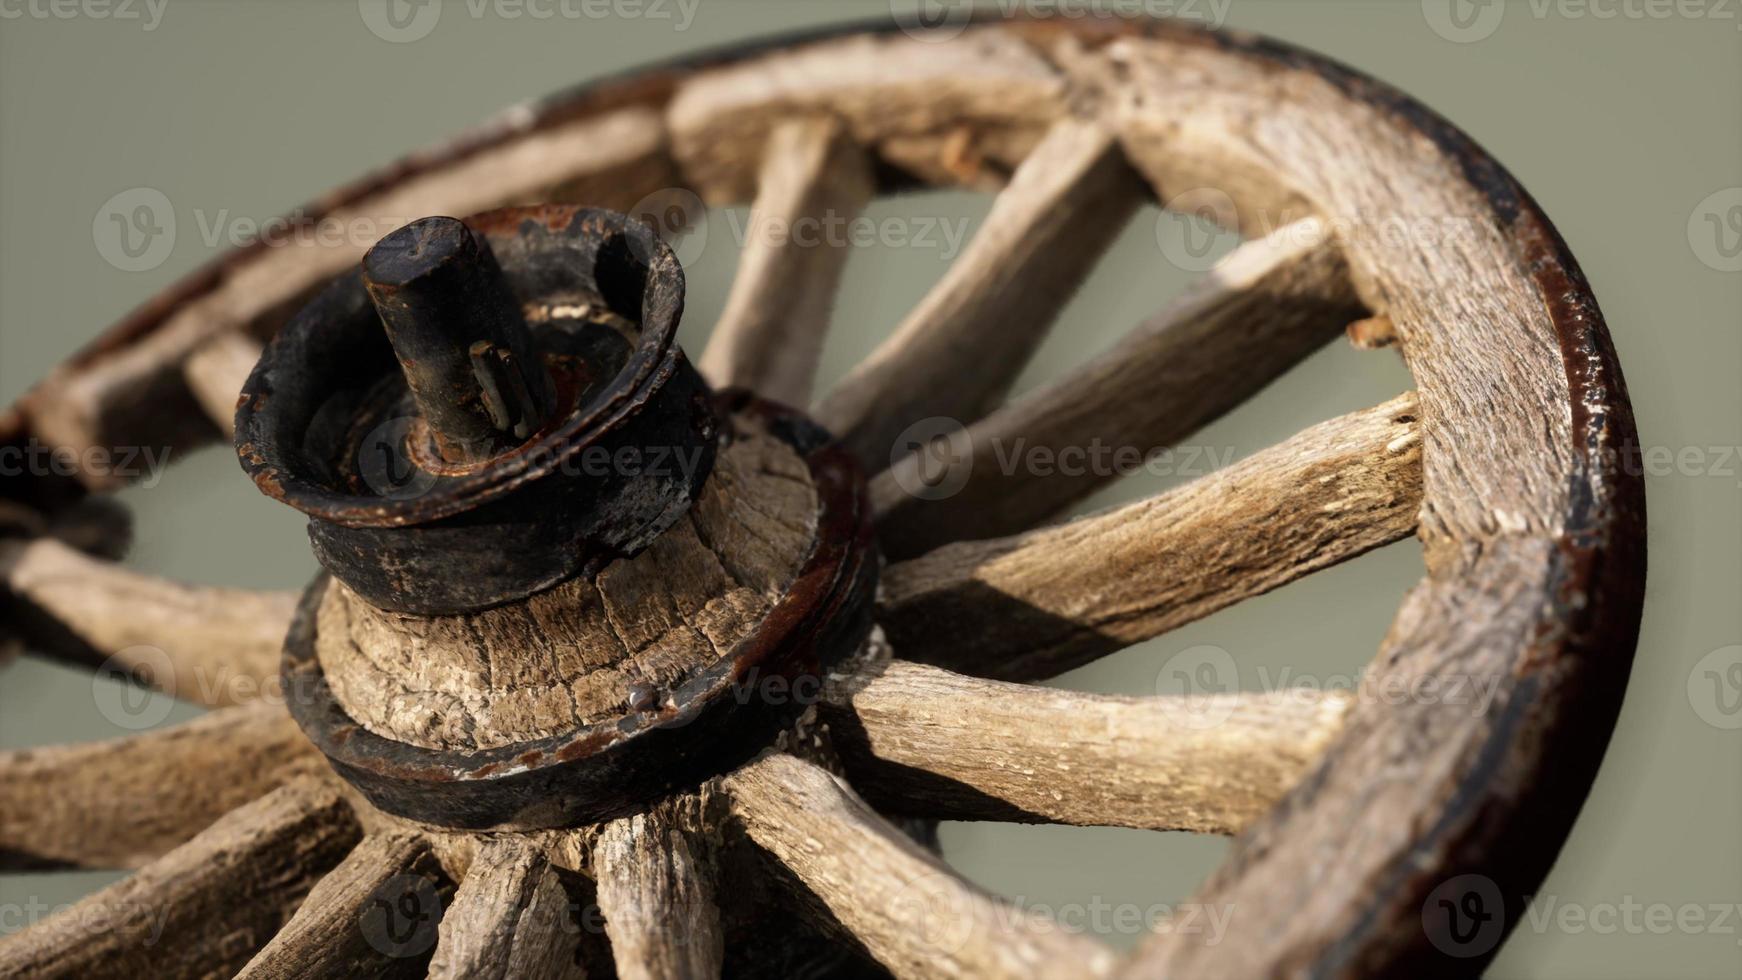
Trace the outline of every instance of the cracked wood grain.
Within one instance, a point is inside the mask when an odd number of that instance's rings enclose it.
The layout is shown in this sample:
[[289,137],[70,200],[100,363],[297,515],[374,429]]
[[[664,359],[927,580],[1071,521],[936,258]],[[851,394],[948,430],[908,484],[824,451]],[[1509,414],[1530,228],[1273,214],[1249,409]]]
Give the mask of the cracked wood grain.
[[1091,978],[1109,975],[1115,958],[1097,941],[1064,931],[1056,923],[1005,903],[957,877],[943,863],[877,815],[841,781],[823,768],[789,755],[774,754],[742,768],[722,781],[733,815],[753,840],[783,864],[876,959],[898,977],[1022,978]]
[[356,821],[336,790],[309,779],[293,783],[227,814],[198,835],[127,878],[26,929],[0,939],[0,973],[26,980],[119,978],[123,980],[227,977],[247,962],[295,912],[318,880],[343,857],[359,836]]
[[1052,121],[1064,112],[1066,89],[1057,71],[1017,38],[989,34],[973,45],[938,45],[898,36],[852,38],[809,45],[742,64],[699,72],[680,86],[666,113],[674,151],[687,184],[713,204],[747,201],[755,193],[758,172],[771,131],[795,116],[830,116],[841,121],[851,138],[888,163],[929,181],[994,188],[1032,149]]
[[964,423],[980,418],[1000,402],[1063,307],[1146,194],[1109,132],[1094,122],[1071,118],[1056,123],[1002,191],[969,246],[895,332],[818,403],[814,414],[873,470],[913,449],[895,444],[906,427],[927,417],[950,417]]
[[1085,466],[1075,475],[1053,471],[1042,477],[1005,461],[1012,452],[1067,454],[1103,445],[1132,457],[1109,460],[1115,467],[1136,468],[1153,451],[1174,443],[1240,404],[1323,345],[1362,313],[1335,242],[1322,222],[1311,217],[1236,248],[1186,294],[1103,353],[1055,381],[969,425],[961,458],[947,463],[968,468],[966,482],[946,498],[932,499],[910,492],[940,460],[925,456],[930,446],[906,457],[872,480],[871,491],[883,552],[892,559],[909,559],[946,543],[1017,533],[1055,515],[1121,474],[1117,468]]
[[690,513],[636,557],[614,561],[593,578],[577,577],[526,600],[467,615],[425,617],[377,610],[335,580],[319,608],[318,656],[334,695],[349,715],[370,730],[403,742],[435,748],[488,748],[550,736],[622,714],[641,698],[658,697],[723,656],[755,629],[812,551],[818,502],[804,460],[778,439],[746,424],[720,453],[714,470]]
[[796,406],[807,406],[842,272],[853,247],[837,227],[857,217],[874,191],[868,159],[833,118],[793,119],[774,128],[759,175],[759,191],[750,216],[750,232],[726,306],[697,365],[715,387],[744,387],[774,401]]
[[1419,531],[1429,575],[1405,602],[1363,683],[1379,691],[1482,685],[1483,697],[1361,698],[1319,772],[1244,835],[1230,859],[1192,901],[1240,908],[1236,931],[1255,940],[1206,945],[1178,935],[1156,936],[1141,952],[1133,976],[1212,977],[1264,974],[1462,976],[1479,970],[1494,950],[1469,960],[1446,957],[1425,936],[1419,913],[1432,888],[1461,873],[1481,873],[1496,883],[1511,919],[1540,884],[1584,799],[1619,707],[1639,623],[1645,554],[1643,484],[1619,462],[1637,437],[1615,354],[1591,291],[1566,247],[1529,195],[1468,137],[1400,93],[1319,58],[1258,43],[1201,44],[1173,35],[1119,36],[1089,46],[1055,34],[1050,51],[1080,85],[1096,90],[1102,117],[1164,200],[1168,190],[1210,186],[1231,197],[1244,226],[1263,227],[1302,205],[1336,226],[1353,282],[1370,309],[1387,321],[1420,393],[1423,504]]
[[844,686],[823,713],[854,788],[882,812],[952,820],[1000,820],[1235,834],[1278,801],[1318,759],[1340,726],[1351,699],[1347,693],[1312,689],[1148,697],[1102,696],[973,678],[898,659],[866,680]]
[[265,703],[221,709],[179,725],[112,740],[0,752],[0,869],[23,869],[39,867],[132,868],[145,864],[188,840],[228,811],[264,795],[299,774],[325,774],[325,763],[280,705]]
[[424,977],[436,941],[438,925],[452,889],[428,845],[420,836],[409,834],[371,834],[349,852],[341,863],[314,887],[285,927],[236,974],[237,980],[348,980],[355,977]]
[[214,706],[246,703],[277,691],[279,656],[297,598],[294,593],[185,585],[132,571],[114,563],[95,559],[49,538],[24,542],[0,542],[0,577],[15,606],[7,612],[33,640],[32,648],[93,665],[107,664],[187,701]]
[[680,796],[640,814],[605,824],[595,844],[592,861],[602,913],[621,980],[699,980],[720,975],[724,952],[715,876],[717,871],[699,796]]
[[554,980],[585,975],[580,965],[579,934],[571,919],[566,892],[538,843],[524,836],[493,837],[481,843],[440,923],[438,946],[430,966],[429,977],[436,980]]
[[1409,534],[1416,526],[1421,498],[1421,439],[1412,393],[1374,408],[1329,420],[1208,476],[1147,500],[1006,538],[954,544],[885,570],[879,617],[898,656],[976,675],[1023,681],[1051,676]]

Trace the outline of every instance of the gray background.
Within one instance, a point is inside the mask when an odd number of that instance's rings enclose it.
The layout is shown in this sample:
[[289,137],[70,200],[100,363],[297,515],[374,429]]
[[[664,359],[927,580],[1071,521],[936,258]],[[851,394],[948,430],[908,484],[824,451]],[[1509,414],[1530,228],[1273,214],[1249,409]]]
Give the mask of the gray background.
[[[1593,282],[1615,336],[1647,446],[1699,449],[1710,465],[1650,479],[1651,581],[1644,630],[1623,715],[1592,797],[1537,904],[1490,972],[1497,977],[1733,977],[1742,973],[1742,922],[1697,930],[1570,926],[1559,910],[1742,903],[1742,730],[1688,683],[1702,657],[1742,642],[1737,600],[1742,591],[1742,465],[1707,449],[1741,446],[1742,278],[1689,231],[1708,195],[1742,184],[1742,12],[1733,0],[1647,16],[1643,3],[1516,3],[1480,14],[1474,41],[1449,40],[1429,24],[1440,3],[1231,0],[1225,22],[1303,44],[1398,85],[1462,126],[1518,175],[1567,237]],[[508,16],[516,7],[449,5],[433,32],[414,43],[388,43],[366,29],[356,1],[277,3],[168,1],[153,29],[141,0],[138,20],[33,16],[25,0],[0,0],[0,54],[0,401],[8,402],[100,329],[216,252],[203,229],[266,218],[515,102],[599,74],[766,32],[888,14],[885,1],[701,0],[688,18],[672,3],[631,16],[538,19]],[[1371,655],[1402,593],[1420,574],[1418,548],[1406,542],[1247,603],[1058,680],[1061,687],[1150,694],[1170,657],[1206,644],[1231,652],[1247,688],[1304,682],[1347,685]],[[1032,907],[1150,906],[1182,900],[1227,851],[1225,841],[1114,830],[951,825],[943,831],[948,857],[974,880]],[[221,447],[184,458],[157,485],[123,494],[139,516],[135,566],[200,582],[279,588],[299,586],[313,570],[298,517],[256,494]],[[1140,213],[1069,309],[1022,384],[1029,387],[1103,347],[1191,280],[1164,257],[1180,223],[1153,210]],[[1320,418],[1380,402],[1409,384],[1395,358],[1333,345],[1192,443],[1243,457]],[[825,359],[825,382],[862,357],[947,267],[945,249],[917,245],[855,252]],[[28,659],[0,672],[0,746],[11,748],[124,734],[100,707],[114,695],[79,673]],[[179,232],[166,262],[145,272],[122,272],[102,258],[92,223],[112,194],[155,187],[172,201]],[[733,226],[717,214],[694,262],[683,342],[697,352],[721,306],[737,257]],[[65,902],[113,875],[0,875],[0,929],[16,929],[33,905]],[[990,199],[956,192],[878,202],[875,216],[980,221]],[[1180,479],[1145,476],[1119,484],[1091,504],[1138,498]],[[1124,947],[1140,937],[1110,928],[1102,937]],[[1145,0],[1102,0],[1113,9],[1143,9]],[[194,711],[166,704],[166,725]]]

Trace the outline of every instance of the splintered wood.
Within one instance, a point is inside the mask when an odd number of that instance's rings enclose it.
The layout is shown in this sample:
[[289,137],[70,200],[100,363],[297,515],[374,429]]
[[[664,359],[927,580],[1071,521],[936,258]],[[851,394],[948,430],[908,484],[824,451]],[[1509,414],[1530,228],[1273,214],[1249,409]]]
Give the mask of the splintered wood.
[[1024,158],[1065,108],[1066,86],[1056,70],[1019,39],[988,31],[961,45],[938,45],[903,37],[860,37],[817,44],[701,74],[680,88],[667,112],[674,154],[691,185],[710,202],[744,201],[755,193],[757,173],[770,132],[785,119],[824,114],[841,120],[855,141],[930,181],[994,186]]
[[275,692],[282,646],[296,602],[295,594],[185,585],[143,574],[89,556],[50,538],[23,542],[0,541],[0,582],[28,611],[52,624],[63,640],[47,653],[108,664],[188,701],[211,705],[241,704]]
[[1305,690],[1162,697],[1113,697],[971,678],[935,668],[897,660],[847,684],[824,712],[854,787],[882,811],[934,819],[1045,822],[1233,834],[1274,805],[1317,760],[1340,727],[1351,698],[1344,692]]
[[279,704],[263,703],[217,710],[187,723],[110,741],[0,752],[0,869],[42,867],[132,868],[148,862],[188,839],[226,812],[265,794],[296,774],[323,771],[326,764]]
[[622,713],[720,659],[755,629],[812,551],[818,502],[805,462],[784,443],[758,430],[741,428],[731,445],[723,449],[702,494],[687,516],[635,558],[618,560],[594,577],[574,579],[524,601],[464,616],[423,617],[378,611],[335,581],[320,607],[316,650],[334,695],[349,714],[372,732],[429,748],[489,748],[555,735]]
[[1147,500],[1006,538],[958,543],[886,569],[879,618],[899,656],[973,674],[1023,681],[1050,677],[1345,559],[1405,537],[1415,528],[1421,504],[1421,438],[1415,397],[1412,393],[1381,406],[1333,419],[1204,478]]
[[92,977],[216,977],[233,975],[292,918],[312,888],[349,852],[359,836],[358,824],[336,791],[312,781],[297,781],[228,814],[194,837],[126,879],[92,894],[59,914],[0,939],[0,962],[8,976],[42,980],[85,980]]

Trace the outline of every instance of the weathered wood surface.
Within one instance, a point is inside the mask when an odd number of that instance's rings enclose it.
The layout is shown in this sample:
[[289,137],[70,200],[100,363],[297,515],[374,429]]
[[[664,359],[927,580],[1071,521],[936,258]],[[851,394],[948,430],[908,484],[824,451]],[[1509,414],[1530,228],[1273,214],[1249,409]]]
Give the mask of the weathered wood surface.
[[185,585],[131,571],[119,565],[94,559],[50,538],[24,542],[0,541],[0,581],[20,607],[11,612],[34,637],[33,648],[98,664],[105,662],[183,700],[217,706],[245,703],[276,691],[280,652],[296,600],[295,594]]
[[522,836],[491,837],[481,844],[440,923],[439,942],[428,972],[432,980],[555,980],[585,976],[579,962],[579,925],[570,914],[568,897],[544,853],[533,839]]
[[770,133],[791,117],[827,115],[842,120],[853,140],[927,181],[993,187],[1023,159],[1065,107],[1065,87],[1058,73],[1030,48],[1011,36],[987,35],[976,45],[938,45],[894,35],[825,42],[703,72],[681,84],[666,113],[674,150],[686,182],[711,203],[745,202],[755,193],[758,170]]
[[341,860],[359,836],[349,808],[329,786],[300,780],[229,813],[200,834],[129,877],[24,930],[0,938],[0,973],[25,980],[117,978],[121,980],[228,977],[241,966],[287,922],[318,879]]
[[786,121],[771,132],[737,274],[723,312],[697,365],[714,387],[746,387],[773,401],[800,407],[808,404],[842,272],[853,247],[846,228],[860,213],[874,190],[869,159],[833,118]]
[[[966,481],[950,496],[932,500],[909,491],[922,485],[923,468],[947,462],[915,453],[878,475],[871,484],[880,544],[891,559],[912,558],[948,542],[1011,534],[1034,526],[1147,460],[1151,452],[1176,442],[1236,406],[1330,340],[1362,311],[1335,243],[1323,223],[1311,217],[1235,249],[1186,294],[1103,353],[1052,383],[968,426],[960,466],[969,468]],[[1040,452],[1067,463],[1081,453],[1079,472],[1050,469],[1043,477],[1013,464]]]
[[233,437],[237,404],[242,386],[262,355],[263,344],[255,338],[239,331],[228,331],[215,336],[192,352],[183,367],[188,387],[208,417],[226,438]]
[[957,877],[939,860],[881,818],[830,772],[789,755],[776,753],[739,770],[723,780],[732,813],[752,839],[786,867],[875,958],[899,977],[1026,978],[1082,978],[1108,975],[1114,956],[1094,940],[1072,934],[1034,913],[1010,906]]
[[334,696],[352,718],[378,734],[430,748],[488,748],[555,735],[626,712],[645,692],[664,691],[716,661],[756,628],[811,552],[818,501],[805,463],[788,445],[762,431],[747,427],[720,453],[713,472],[692,510],[639,556],[614,562],[592,578],[578,577],[528,599],[470,615],[427,617],[381,611],[334,581],[319,610],[318,655]]
[[217,710],[187,723],[120,739],[0,752],[0,870],[39,867],[135,868],[184,843],[230,810],[266,794],[298,774],[325,774],[325,763],[279,704],[263,703]]
[[1070,118],[1057,122],[1017,171],[965,251],[893,334],[819,402],[815,415],[873,470],[912,449],[894,445],[907,426],[930,417],[953,418],[965,424],[981,417],[1000,403],[1061,309],[1143,199],[1144,191],[1110,134],[1094,122]]
[[437,937],[438,924],[452,891],[425,840],[410,834],[372,834],[359,843],[310,893],[284,928],[236,974],[237,980],[347,980],[354,977],[424,977]]
[[1529,197],[1464,135],[1390,89],[1308,56],[1250,45],[1112,36],[1069,61],[1075,79],[1100,91],[1104,114],[1132,161],[1157,187],[1217,186],[1261,225],[1302,199],[1337,228],[1353,281],[1371,310],[1390,319],[1420,393],[1424,501],[1420,530],[1430,576],[1405,602],[1365,682],[1377,692],[1487,683],[1486,697],[1378,697],[1359,701],[1319,774],[1244,835],[1231,860],[1192,900],[1238,907],[1237,940],[1211,946],[1177,935],[1157,936],[1142,959],[1142,976],[1231,976],[1276,973],[1469,975],[1494,952],[1455,961],[1434,949],[1421,928],[1420,910],[1432,889],[1458,873],[1482,872],[1495,881],[1512,916],[1540,883],[1584,798],[1615,717],[1637,633],[1644,568],[1643,486],[1621,468],[1625,448],[1636,436],[1616,360],[1595,301],[1563,244]]
[[707,838],[707,821],[699,797],[678,797],[641,814],[605,824],[595,844],[592,863],[598,886],[598,899],[620,980],[686,980],[720,976],[724,952],[713,846]]
[[1328,421],[1194,482],[1137,503],[1007,538],[958,543],[885,569],[879,617],[898,656],[976,675],[1023,681],[1051,676],[1409,534],[1416,525],[1421,498],[1421,439],[1413,394],[1383,405]]
[[[1158,936],[1137,960],[1137,974],[1214,977],[1289,973],[1468,974],[1483,960],[1436,961],[1419,928],[1423,897],[1450,872],[1487,872],[1513,898],[1538,885],[1584,796],[1615,714],[1638,624],[1644,530],[1641,484],[1619,468],[1634,429],[1613,351],[1591,293],[1552,228],[1507,174],[1444,122],[1383,86],[1270,42],[1089,18],[1036,23],[1017,18],[943,47],[887,38],[821,44],[768,60],[696,70],[687,110],[686,163],[715,194],[752,190],[767,131],[796,112],[836,112],[885,161],[932,179],[995,180],[1001,163],[1023,158],[1071,97],[1093,107],[1164,203],[1201,188],[1226,193],[1235,207],[1229,223],[1256,237],[1313,214],[1336,226],[1357,292],[1376,316],[1388,318],[1420,388],[1425,502],[1421,524],[1431,576],[1406,604],[1369,683],[1410,684],[1462,677],[1496,679],[1489,702],[1359,702],[1319,772],[1241,838],[1233,861],[1193,900],[1239,908],[1229,941],[1208,948],[1178,935]],[[70,370],[110,372],[109,419],[126,418],[136,404],[188,402],[179,382],[167,393],[108,370],[119,344]],[[903,48],[908,62],[970,76],[971,85],[889,69],[874,56],[883,45]],[[1005,52],[1020,71],[986,67],[986,52]],[[15,415],[0,417],[5,439],[23,431]],[[1066,69],[1072,93],[1036,51]],[[173,373],[180,356],[147,358]]]
[[[173,446],[181,450],[213,432],[182,374],[187,358],[213,338],[231,331],[264,335],[289,316],[321,281],[355,264],[374,242],[398,226],[431,214],[465,215],[509,204],[575,201],[625,210],[651,192],[674,183],[659,114],[637,107],[533,132],[391,184],[327,213],[312,227],[292,227],[286,241],[261,247],[224,269],[213,286],[173,311],[169,319],[130,343],[92,352],[61,368],[25,396],[22,405],[32,430],[45,443],[78,451],[97,446]],[[111,489],[123,482],[113,473],[81,472],[80,479],[94,489]]]
[[854,788],[882,812],[952,820],[1008,820],[1233,834],[1267,810],[1316,762],[1339,727],[1351,699],[1346,692],[1301,689],[1258,693],[1197,692],[1157,697],[1111,697],[972,678],[897,659],[867,681],[846,685],[824,714]]

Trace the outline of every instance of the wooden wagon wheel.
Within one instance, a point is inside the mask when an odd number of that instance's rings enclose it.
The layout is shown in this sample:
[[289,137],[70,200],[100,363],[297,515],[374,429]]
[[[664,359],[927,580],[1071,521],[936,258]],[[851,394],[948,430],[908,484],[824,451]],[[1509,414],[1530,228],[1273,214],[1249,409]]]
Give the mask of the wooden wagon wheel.
[[[114,533],[86,494],[111,488],[105,473],[39,478],[11,490],[3,564],[14,630],[47,652],[122,665],[182,696],[221,707],[195,722],[114,742],[0,756],[0,860],[7,866],[138,867],[136,875],[0,943],[0,965],[23,976],[397,973],[492,977],[610,967],[572,907],[596,902],[618,974],[651,978],[853,967],[918,976],[1365,976],[1469,973],[1487,961],[1552,862],[1593,777],[1620,701],[1639,622],[1644,560],[1642,485],[1619,464],[1635,434],[1621,376],[1596,304],[1564,245],[1530,198],[1465,136],[1409,99],[1341,67],[1265,40],[1149,22],[1012,19],[924,35],[882,27],[785,41],[599,83],[522,110],[447,151],[414,157],[309,209],[319,217],[469,213],[536,200],[628,209],[662,188],[689,187],[711,203],[754,200],[758,221],[854,214],[873,193],[915,182],[1003,187],[972,247],[904,323],[811,413],[874,473],[868,483],[795,412],[744,396],[705,397],[677,349],[648,341],[676,312],[670,257],[631,225],[569,209],[472,222],[499,254],[536,232],[585,238],[586,276],[526,307],[538,337],[563,318],[638,345],[632,353],[576,352],[569,397],[543,390],[506,332],[477,361],[496,435],[585,441],[640,426],[717,450],[705,480],[640,488],[640,524],[577,517],[561,526],[575,562],[538,551],[539,582],[439,581],[371,557],[517,489],[469,477],[470,456],[438,445],[442,511],[349,511],[317,467],[294,473],[298,424],[338,445],[374,410],[346,360],[347,410],[335,423],[273,369],[320,347],[315,326],[370,312],[355,272],[363,249],[321,242],[235,253],[156,299],[29,393],[3,422],[8,446],[185,445],[223,430],[262,340],[324,287],[243,395],[244,457],[261,487],[310,511],[324,562],[348,587],[316,582],[285,656],[291,703],[233,704],[275,677],[296,597],[170,585],[100,558]],[[1424,542],[1427,567],[1354,695],[1229,694],[1208,699],[1100,697],[1024,686],[1413,532]],[[1238,834],[1233,855],[1193,899],[1233,912],[1224,942],[1163,930],[1124,960],[969,886],[882,813],[899,818],[1049,821]],[[1011,434],[1037,445],[1168,445],[1227,410],[1347,326],[1362,342],[1396,341],[1418,386],[1391,403],[1323,423],[1207,478],[1138,504],[1041,527],[1106,477],[1036,478],[986,465],[930,469],[932,446],[886,467],[905,428],[931,416],[976,419],[956,447],[969,460]],[[1211,203],[1248,238],[1199,288],[1074,373],[1009,404],[1004,393],[1077,281],[1144,197]],[[753,242],[700,367],[710,382],[804,405],[845,248]],[[673,633],[623,644],[617,672],[527,663],[539,633],[472,610],[544,588],[501,608],[584,646],[586,589],[604,594],[620,640],[659,602],[702,644],[661,674],[640,657]],[[787,677],[828,682],[779,735],[721,708],[718,670],[754,652]],[[597,686],[606,726],[508,704],[552,676]],[[856,617],[878,565],[855,530],[869,513],[884,556],[872,633]],[[1494,691],[1482,703],[1384,693],[1475,681]],[[690,581],[696,542],[735,570],[732,583]],[[525,303],[530,266],[547,242],[502,263]],[[715,636],[697,619],[729,594],[742,602]],[[453,649],[530,680],[467,675]],[[490,762],[433,777],[441,753]],[[449,534],[437,550],[457,562],[475,539]],[[575,428],[526,437],[555,412]],[[582,404],[627,406],[583,419]]]

